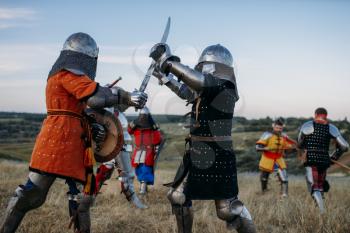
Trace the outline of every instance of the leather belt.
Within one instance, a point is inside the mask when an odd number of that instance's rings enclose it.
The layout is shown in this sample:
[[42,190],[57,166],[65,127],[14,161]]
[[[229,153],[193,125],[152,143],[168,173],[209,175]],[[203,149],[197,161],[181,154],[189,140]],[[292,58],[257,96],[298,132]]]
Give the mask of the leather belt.
[[135,149],[140,149],[138,150],[147,149],[151,149],[155,146],[153,145],[149,145],[145,146],[135,147]]
[[59,110],[53,109],[49,109],[47,113],[48,116],[69,116],[74,117],[79,119],[83,119],[83,115],[80,114],[72,111],[67,110],[63,110],[57,109]]

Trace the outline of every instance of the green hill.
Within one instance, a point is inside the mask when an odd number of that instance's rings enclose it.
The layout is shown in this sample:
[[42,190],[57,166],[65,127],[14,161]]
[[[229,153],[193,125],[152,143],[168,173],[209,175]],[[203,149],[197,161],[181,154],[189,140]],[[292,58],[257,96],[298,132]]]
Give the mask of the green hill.
[[[24,161],[29,161],[36,136],[40,129],[43,119],[47,116],[44,114],[5,112],[0,112],[0,158],[5,159]],[[232,133],[237,161],[239,171],[257,171],[260,155],[255,150],[255,143],[263,132],[270,129],[273,120],[269,117],[261,119],[247,119],[243,117],[234,117]],[[166,143],[159,162],[159,166],[163,168],[172,168],[176,167],[183,153],[185,144],[184,140],[189,130],[185,127],[188,123],[188,119],[178,115],[154,115],[155,120],[159,125],[166,139]],[[304,118],[292,118],[286,118],[286,128],[285,132],[292,138],[296,139],[299,127],[308,119]],[[294,153],[287,158],[288,167],[289,173],[298,173],[302,171],[302,167],[296,159]],[[350,124],[346,119],[332,122],[341,129],[347,140],[350,138]],[[129,120],[133,120],[137,116],[128,116]]]

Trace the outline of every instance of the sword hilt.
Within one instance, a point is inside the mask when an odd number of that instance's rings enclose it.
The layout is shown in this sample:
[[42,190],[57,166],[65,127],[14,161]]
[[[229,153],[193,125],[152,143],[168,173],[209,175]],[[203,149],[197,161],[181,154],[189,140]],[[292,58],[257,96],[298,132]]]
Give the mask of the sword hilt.
[[118,79],[117,79],[112,83],[108,85],[108,88],[112,88],[114,86],[121,80],[122,80],[122,77],[120,76],[119,75]]

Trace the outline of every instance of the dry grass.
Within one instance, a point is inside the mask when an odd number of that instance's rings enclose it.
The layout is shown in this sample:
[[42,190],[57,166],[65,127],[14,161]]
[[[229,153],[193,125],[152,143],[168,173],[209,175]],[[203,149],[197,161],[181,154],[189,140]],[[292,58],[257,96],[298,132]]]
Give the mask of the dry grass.
[[[327,213],[321,216],[318,212],[306,191],[303,177],[290,177],[290,198],[281,200],[278,195],[278,184],[272,176],[270,181],[271,185],[271,190],[263,196],[259,194],[258,176],[254,174],[239,174],[240,196],[250,210],[257,226],[258,232],[265,233],[309,233],[313,232],[322,233],[350,233],[350,188],[348,178],[331,178],[330,181],[332,186],[331,191],[326,197]],[[107,186],[103,187],[102,193],[98,196],[92,211],[92,226],[93,232],[106,233],[144,233],[148,232],[163,233],[175,232],[175,220],[171,213],[170,206],[165,197],[167,189],[160,184],[170,181],[175,172],[171,171],[158,170],[156,185],[151,189],[148,197],[144,201],[151,207],[146,210],[138,210],[131,206],[120,193],[119,185],[115,179],[109,181]],[[42,207],[27,214],[18,231],[29,233],[67,232],[68,218],[67,202],[65,194],[67,188],[62,180],[57,180],[51,189],[46,202]],[[0,217],[3,218],[3,214],[10,196],[18,184],[24,183],[27,173],[27,165],[0,161]],[[216,218],[213,201],[195,201],[194,206],[195,214],[194,233],[222,233],[227,232],[224,223]]]

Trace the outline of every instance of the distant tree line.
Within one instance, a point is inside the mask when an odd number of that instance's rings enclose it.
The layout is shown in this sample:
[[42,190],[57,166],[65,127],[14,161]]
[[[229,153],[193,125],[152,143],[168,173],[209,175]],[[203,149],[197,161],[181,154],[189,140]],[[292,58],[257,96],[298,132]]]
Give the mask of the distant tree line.
[[[30,140],[34,140],[40,129],[42,122],[46,116],[46,114],[29,113],[7,112],[0,112],[0,143],[2,142]],[[269,117],[258,119],[248,119],[244,117],[234,117],[233,122],[233,132],[262,132],[271,129],[271,124],[273,123],[273,119]],[[184,123],[188,122],[188,117],[186,118],[180,115],[166,115],[156,114],[152,116],[158,124],[175,123]],[[305,118],[300,118],[290,117],[285,119],[286,125],[285,131],[292,132],[292,136],[296,136],[297,131],[302,124],[309,119]],[[350,122],[346,119],[339,121],[333,121],[332,123],[339,127],[348,140],[350,137]],[[137,115],[132,115],[127,118],[132,121],[137,118]]]
[[[9,144],[14,145],[18,145],[24,142],[34,142],[35,138],[39,131],[42,123],[46,116],[46,114],[8,112],[0,112],[0,158],[17,158],[12,151],[1,150],[1,145],[8,146]],[[259,159],[261,155],[255,151],[255,143],[259,134],[267,130],[270,130],[273,119],[269,117],[258,119],[249,119],[242,117],[234,117],[233,122],[233,127],[232,132],[237,133],[238,137],[242,133],[257,132],[255,133],[246,135],[243,141],[243,145],[239,147],[235,147],[236,158],[239,171],[257,171]],[[153,116],[155,120],[160,126],[162,129],[162,124],[176,123],[188,124],[189,118],[177,115],[163,115],[155,114]],[[300,125],[310,119],[290,117],[285,119],[286,125],[286,131],[290,137],[296,139]],[[334,124],[340,129],[347,140],[350,141],[350,122],[345,118],[344,120],[331,122]],[[290,173],[300,173],[302,169],[294,154],[287,159],[288,163],[288,169]],[[169,135],[167,137],[182,141],[182,135]],[[132,115],[127,118],[132,121],[137,118],[137,115]],[[27,157],[30,153],[26,153]],[[20,154],[21,152],[16,153]]]

